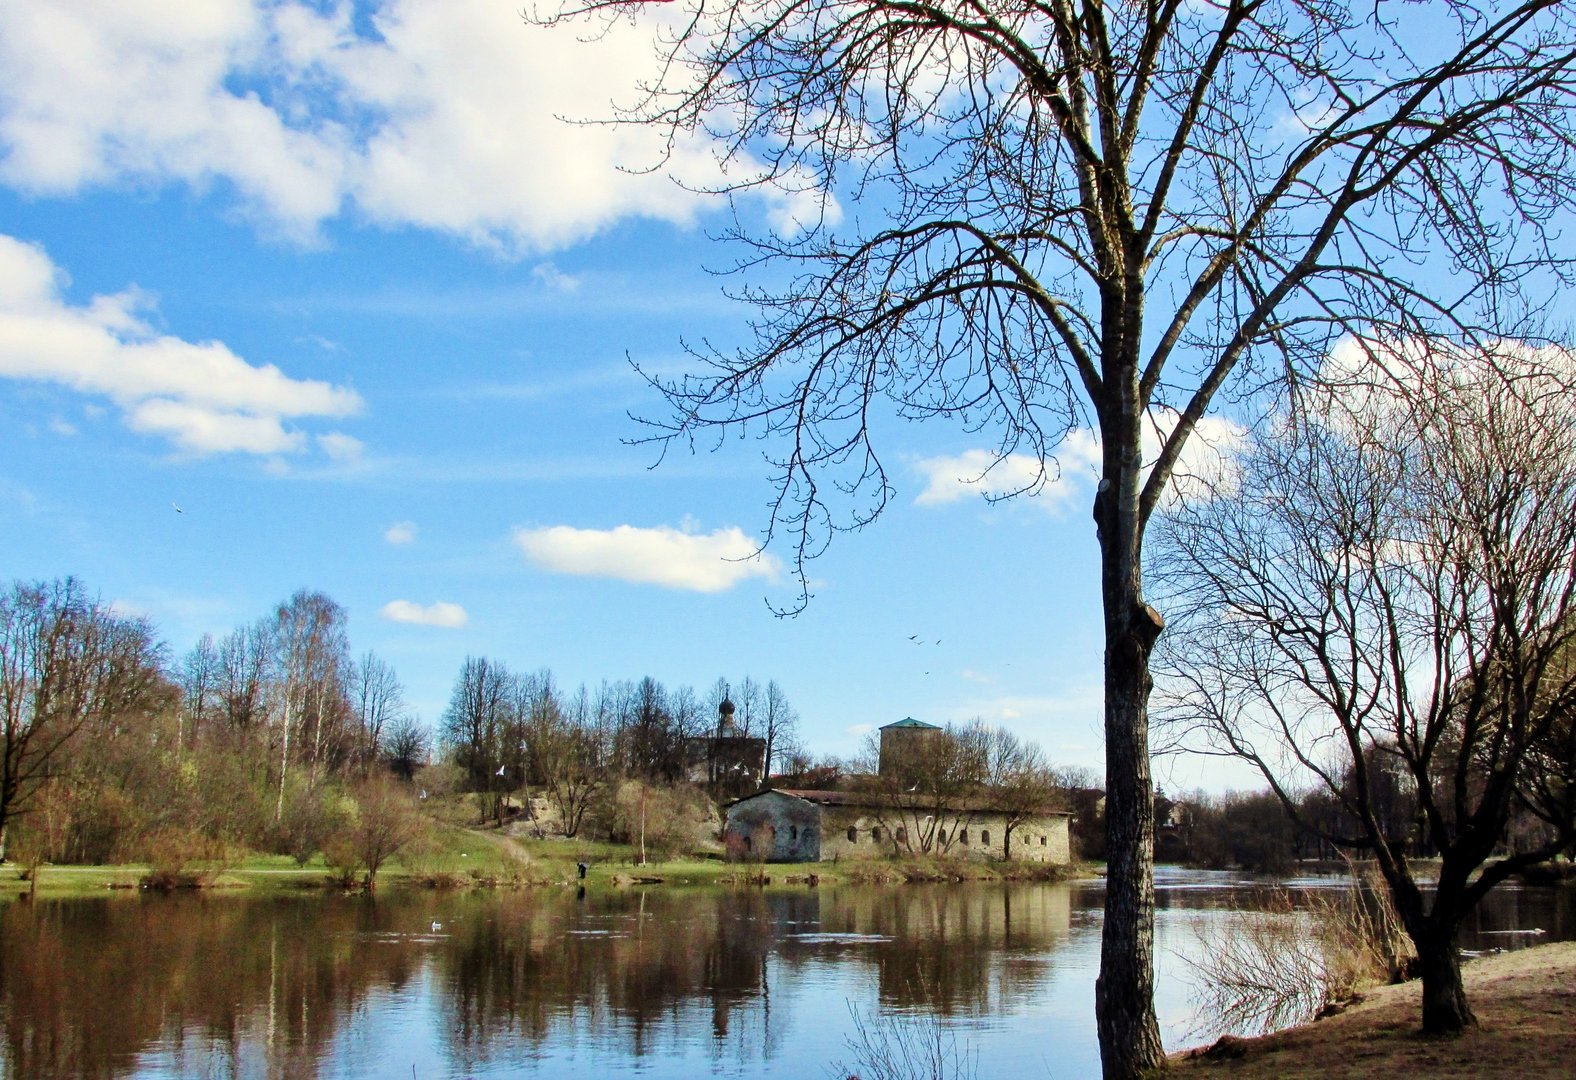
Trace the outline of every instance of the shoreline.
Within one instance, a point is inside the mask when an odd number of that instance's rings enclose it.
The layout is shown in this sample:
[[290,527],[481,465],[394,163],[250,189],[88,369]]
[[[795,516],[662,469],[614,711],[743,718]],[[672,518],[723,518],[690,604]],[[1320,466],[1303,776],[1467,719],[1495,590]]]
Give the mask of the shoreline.
[[1215,1076],[1253,1080],[1387,1076],[1423,1076],[1449,1079],[1511,1074],[1525,1080],[1571,1076],[1572,1031],[1576,1031],[1576,942],[1555,942],[1474,959],[1462,965],[1466,993],[1480,1024],[1457,1038],[1426,1037],[1420,1033],[1421,989],[1418,981],[1369,989],[1347,1009],[1327,1018],[1253,1038],[1224,1037],[1213,1045],[1172,1053],[1168,1072],[1207,1080]]
[[[585,887],[614,889],[644,886],[799,889],[841,885],[893,885],[980,882],[1048,882],[1099,879],[1099,867],[1088,864],[1049,865],[915,859],[783,864],[730,863],[703,854],[639,863],[634,850],[597,844],[594,853],[561,841],[521,841],[486,830],[461,830],[458,844],[439,859],[397,860],[377,873],[377,888],[446,890]],[[276,890],[332,892],[348,891],[319,857],[303,866],[288,857],[251,855],[227,863],[188,863],[167,877],[176,884],[164,888],[149,880],[160,869],[148,864],[41,865],[36,895],[41,898],[170,892],[196,892],[217,895]],[[0,863],[0,900],[23,899],[34,893],[19,863]],[[580,880],[575,864],[584,859],[589,874]]]

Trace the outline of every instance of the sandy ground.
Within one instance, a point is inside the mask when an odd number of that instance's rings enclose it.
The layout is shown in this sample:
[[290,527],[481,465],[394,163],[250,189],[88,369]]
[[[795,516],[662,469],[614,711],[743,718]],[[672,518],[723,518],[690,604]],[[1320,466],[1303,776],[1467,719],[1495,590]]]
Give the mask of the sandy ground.
[[1415,983],[1375,988],[1344,1012],[1317,1022],[1255,1039],[1224,1040],[1213,1049],[1176,1055],[1171,1072],[1201,1077],[1266,1078],[1418,1077],[1447,1078],[1506,1076],[1521,1079],[1576,1077],[1576,942],[1563,942],[1477,959],[1463,966],[1465,988],[1480,1025],[1459,1038],[1424,1038],[1420,1033],[1420,987]]

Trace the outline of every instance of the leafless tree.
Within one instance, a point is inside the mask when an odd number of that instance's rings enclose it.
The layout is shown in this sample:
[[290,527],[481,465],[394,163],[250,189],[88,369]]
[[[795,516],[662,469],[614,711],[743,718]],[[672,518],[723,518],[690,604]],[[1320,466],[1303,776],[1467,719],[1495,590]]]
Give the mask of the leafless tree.
[[374,774],[358,782],[353,790],[354,806],[353,815],[345,835],[330,844],[329,858],[347,873],[362,871],[362,887],[369,892],[375,889],[377,874],[387,862],[420,836],[426,826],[426,820],[417,810],[406,787],[386,774]]
[[927,730],[882,749],[878,733],[869,734],[856,765],[861,774],[858,784],[876,798],[875,814],[897,852],[946,855],[983,806],[984,789],[989,779],[989,730],[977,723]]
[[276,820],[282,820],[287,778],[295,740],[294,756],[308,763],[314,787],[324,768],[335,766],[343,753],[349,706],[344,685],[350,664],[345,610],[324,593],[301,590],[277,607],[271,627],[272,663],[270,674],[280,752]]
[[761,778],[763,783],[771,775],[775,763],[780,766],[787,752],[794,748],[798,727],[799,716],[781,686],[774,680],[769,680],[765,687],[761,723],[762,736],[766,742],[764,762],[766,776]]
[[[1460,920],[1488,891],[1511,875],[1576,843],[1576,748],[1571,725],[1576,700],[1576,355],[1507,345],[1498,356],[1413,345],[1358,353],[1336,389],[1307,389],[1267,425],[1219,499],[1186,501],[1161,525],[1169,591],[1182,617],[1163,648],[1169,714],[1203,735],[1210,747],[1254,762],[1293,815],[1339,845],[1373,853],[1419,955],[1425,1031],[1451,1033],[1475,1022],[1461,983],[1456,939]],[[1413,821],[1441,860],[1437,888],[1425,892],[1408,865]],[[1542,828],[1506,833],[1512,814],[1530,815]],[[1313,816],[1309,788],[1341,813]]]
[[467,657],[454,687],[449,704],[442,717],[443,736],[456,764],[466,771],[471,788],[483,795],[482,817],[499,816],[498,793],[501,787],[499,771],[508,772],[503,762],[505,740],[513,720],[516,678],[504,664],[481,657]]
[[989,730],[987,749],[987,780],[991,807],[1005,818],[1003,855],[1011,858],[1013,832],[1026,823],[1044,817],[1048,809],[1066,809],[1059,803],[1060,787],[1038,744],[1024,741],[1005,727]]
[[754,341],[737,350],[699,347],[691,374],[651,377],[673,406],[649,434],[666,448],[741,430],[764,436],[778,487],[769,537],[784,535],[803,569],[836,532],[869,524],[895,494],[877,430],[892,420],[949,420],[992,440],[997,464],[1020,457],[1037,472],[1017,488],[1032,493],[1058,477],[1057,449],[1091,425],[1100,445],[1095,517],[1105,622],[1108,884],[1096,1012],[1105,1074],[1132,1077],[1165,1062],[1153,1009],[1153,815],[1148,736],[1149,656],[1164,623],[1144,598],[1144,529],[1225,393],[1316,362],[1341,333],[1413,332],[1471,340],[1514,333],[1513,312],[1542,309],[1550,269],[1563,274],[1561,227],[1573,196],[1571,110],[1576,45],[1571,8],[1554,0],[1491,0],[1406,6],[1402,32],[1396,7],[1332,0],[691,0],[671,8],[619,0],[566,0],[540,23],[647,20],[663,27],[661,79],[625,115],[669,132],[674,149],[698,134],[728,156],[730,192],[773,191],[797,212],[791,227],[758,229],[739,202],[742,296],[760,310]]
[[382,756],[387,731],[391,731],[405,712],[404,688],[392,666],[369,650],[351,670],[349,690],[356,730],[354,756],[361,768],[369,767]]
[[388,730],[383,746],[383,753],[391,771],[406,781],[412,780],[418,768],[425,764],[431,749],[431,734],[423,723],[411,713],[406,712],[399,715]]
[[120,617],[89,597],[74,578],[49,582],[12,584],[0,597],[0,862],[4,859],[6,834],[12,820],[27,811],[31,800],[54,774],[67,743],[88,725],[125,719],[140,707],[141,701],[165,686],[161,651],[147,622]]
[[211,634],[205,634],[183,659],[180,667],[179,678],[182,694],[181,722],[178,734],[179,745],[184,748],[195,746],[201,736],[202,729],[211,721],[219,703],[219,686],[223,660]]
[[611,765],[611,732],[598,716],[588,692],[583,686],[565,708],[555,698],[532,709],[526,719],[526,737],[532,774],[545,789],[558,813],[563,835],[577,837],[587,815],[615,779]]
[[247,627],[238,628],[223,639],[218,646],[220,661],[217,691],[223,715],[231,731],[247,736],[264,721],[266,709],[265,696],[271,648],[269,626],[260,622]]

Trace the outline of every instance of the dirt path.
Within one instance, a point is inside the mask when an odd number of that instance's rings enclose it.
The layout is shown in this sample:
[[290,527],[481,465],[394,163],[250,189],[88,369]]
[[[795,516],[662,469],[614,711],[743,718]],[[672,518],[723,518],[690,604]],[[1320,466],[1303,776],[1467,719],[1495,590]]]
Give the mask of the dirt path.
[[1562,942],[1474,960],[1464,967],[1465,990],[1480,1022],[1477,1029],[1455,1039],[1430,1039],[1419,1035],[1420,988],[1416,983],[1376,988],[1360,1004],[1325,1020],[1256,1039],[1228,1041],[1219,1050],[1175,1062],[1172,1073],[1205,1078],[1224,1076],[1253,1080],[1273,1078],[1466,1078],[1504,1076],[1527,1080],[1576,1076],[1576,942]]

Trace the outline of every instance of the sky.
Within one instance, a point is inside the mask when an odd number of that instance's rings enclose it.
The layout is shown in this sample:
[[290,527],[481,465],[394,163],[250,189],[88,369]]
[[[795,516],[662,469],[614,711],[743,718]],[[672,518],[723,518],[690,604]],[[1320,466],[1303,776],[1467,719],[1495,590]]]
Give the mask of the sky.
[[[177,658],[199,640],[259,619],[300,588],[323,591],[347,608],[353,652],[374,651],[396,669],[416,714],[435,725],[466,656],[488,656],[523,672],[549,668],[562,686],[647,676],[704,692],[718,678],[776,680],[801,714],[801,736],[813,754],[852,754],[870,729],[910,716],[936,724],[982,719],[1040,743],[1053,762],[1101,771],[1101,638],[1089,441],[1074,439],[1062,456],[1062,479],[1037,496],[992,502],[975,478],[986,443],[955,426],[894,424],[875,433],[892,469],[897,498],[875,525],[839,538],[810,566],[812,602],[792,619],[773,614],[798,596],[786,544],[754,555],[770,520],[769,446],[737,438],[659,454],[635,418],[664,416],[664,404],[633,369],[684,371],[686,342],[741,342],[751,311],[724,293],[726,207],[692,189],[718,177],[715,150],[698,137],[678,144],[666,171],[648,171],[661,149],[647,128],[568,121],[606,116],[651,66],[651,14],[595,43],[524,24],[516,0],[398,0],[356,4],[237,0],[58,0],[0,7],[0,550],[8,580],[77,576],[106,602],[152,620]],[[1239,786],[1216,762],[1163,760],[1155,774],[1168,789]],[[763,192],[738,207],[750,227],[791,230],[803,197]]]

